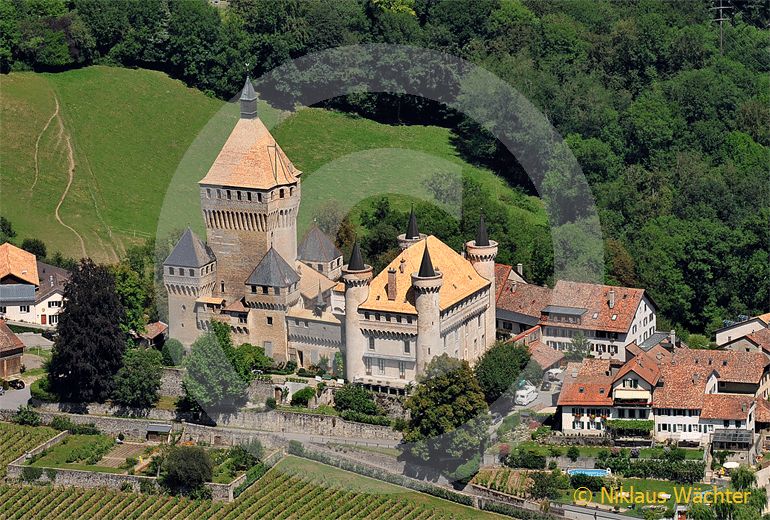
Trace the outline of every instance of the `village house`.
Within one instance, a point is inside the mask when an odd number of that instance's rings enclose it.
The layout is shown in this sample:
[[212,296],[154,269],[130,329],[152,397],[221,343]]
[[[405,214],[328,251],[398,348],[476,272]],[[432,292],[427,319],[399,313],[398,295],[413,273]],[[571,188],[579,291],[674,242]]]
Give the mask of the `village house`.
[[64,304],[64,286],[71,276],[67,270],[38,261],[34,255],[9,243],[0,244],[0,317],[10,321],[26,323],[49,327],[57,325],[59,316]]
[[715,331],[715,339],[717,346],[724,346],[748,335],[761,330],[770,328],[770,313],[766,313],[761,315],[753,317],[744,316],[740,317],[738,321],[728,321],[724,327]]
[[612,358],[623,361],[627,358],[626,347],[632,343],[641,344],[656,332],[656,312],[654,303],[643,289],[639,289],[559,280],[552,289],[508,280],[497,300],[497,325],[500,332],[514,335],[539,324],[542,329],[542,341],[555,350],[567,351],[572,349],[572,340],[580,333],[586,338],[590,355],[601,358]]
[[20,374],[24,349],[24,343],[13,333],[4,320],[0,319],[0,378],[6,379],[16,375]]

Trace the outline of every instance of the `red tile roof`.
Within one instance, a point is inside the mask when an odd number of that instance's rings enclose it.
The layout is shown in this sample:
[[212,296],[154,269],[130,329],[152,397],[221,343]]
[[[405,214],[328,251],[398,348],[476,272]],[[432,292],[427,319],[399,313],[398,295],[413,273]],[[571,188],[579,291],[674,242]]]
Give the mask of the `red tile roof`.
[[0,247],[0,280],[9,277],[14,277],[23,283],[24,282],[38,286],[39,282],[36,259],[35,255],[19,248],[5,241]]
[[552,289],[535,285],[518,283],[507,280],[504,284],[503,290],[499,294],[497,300],[497,307],[510,312],[522,314],[539,320],[541,316],[541,310],[552,303],[551,298]]
[[767,399],[757,398],[756,401],[756,414],[755,421],[763,423],[770,423],[770,403]]
[[761,329],[750,334],[744,337],[758,347],[767,352],[770,353],[770,328],[764,328],[766,329]]
[[509,276],[513,266],[502,264],[495,263],[495,283],[496,293],[495,297],[497,302],[497,300],[504,289]]
[[586,358],[580,364],[572,362],[567,365],[562,389],[559,396],[558,405],[611,406],[613,402],[611,394],[612,377],[610,374],[610,361],[592,358]]
[[700,417],[704,419],[739,420],[746,420],[750,409],[754,402],[754,398],[751,396],[727,394],[708,394],[704,396],[702,409]]
[[160,321],[147,324],[145,332],[141,336],[149,340],[154,340],[158,336],[164,333],[168,330],[168,325]]
[[624,364],[614,377],[614,382],[619,380],[632,371],[652,386],[655,386],[660,376],[660,362],[646,353],[641,353]]
[[8,326],[4,320],[0,320],[0,353],[24,348],[24,344]]
[[564,357],[563,353],[545,344],[538,340],[535,340],[529,344],[529,350],[531,358],[534,361],[544,370],[549,369],[556,365],[560,364]]
[[[562,307],[569,307],[586,310],[582,317],[582,324],[571,324],[559,322],[559,327],[578,328],[582,329],[603,330],[614,332],[625,332],[629,329],[644,295],[644,290],[632,288],[559,280],[553,290],[550,304]],[[615,303],[613,307],[609,308],[610,290],[615,292]]]

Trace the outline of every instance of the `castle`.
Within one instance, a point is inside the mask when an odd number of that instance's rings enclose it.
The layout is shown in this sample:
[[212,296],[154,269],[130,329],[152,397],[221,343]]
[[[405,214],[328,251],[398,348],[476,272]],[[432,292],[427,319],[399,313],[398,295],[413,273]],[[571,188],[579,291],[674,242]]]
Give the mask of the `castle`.
[[169,335],[188,346],[216,320],[230,325],[235,343],[250,343],[264,347],[265,353],[279,362],[291,360],[304,367],[317,364],[323,356],[330,362],[339,351],[344,355],[346,379],[387,391],[402,391],[424,368],[431,358],[444,353],[474,363],[495,340],[495,261],[498,244],[489,238],[482,218],[476,238],[466,244],[464,257],[436,238],[419,233],[414,212],[410,216],[406,232],[398,237],[401,253],[376,277],[355,243],[349,262],[343,266],[342,253],[324,233],[314,226],[297,247],[297,219],[301,196],[301,172],[294,167],[257,115],[257,95],[248,77],[240,98],[240,118],[206,176],[199,183],[201,204],[206,230],[206,242],[202,242],[188,227],[163,265],[164,283],[168,293]]

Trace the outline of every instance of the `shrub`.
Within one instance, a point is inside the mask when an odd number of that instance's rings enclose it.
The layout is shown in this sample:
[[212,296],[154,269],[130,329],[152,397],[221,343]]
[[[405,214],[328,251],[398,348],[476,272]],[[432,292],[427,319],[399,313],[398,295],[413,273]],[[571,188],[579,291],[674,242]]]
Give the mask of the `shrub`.
[[575,446],[572,446],[568,448],[567,453],[567,457],[573,462],[577,461],[578,457],[579,457],[580,453],[579,449]]
[[264,454],[264,449],[261,443],[258,439],[254,439],[244,444],[235,446],[227,450],[227,456],[231,461],[234,468],[242,470],[250,468],[258,463],[262,458]]
[[604,485],[604,481],[602,477],[580,474],[574,474],[570,476],[570,486],[575,489],[583,487],[587,488],[594,492],[599,492]]
[[553,457],[558,457],[562,455],[562,451],[559,447],[555,446],[551,446],[550,448],[549,446],[549,455]]
[[47,402],[55,402],[59,399],[52,391],[48,377],[47,375],[33,382],[30,386],[31,397],[40,401]]
[[122,441],[125,440],[125,435],[121,432],[120,432],[117,437],[118,439]]
[[121,484],[120,489],[121,492],[130,492],[133,490],[133,486],[132,485],[130,482],[125,482]]
[[95,438],[92,442],[81,445],[69,451],[65,460],[68,463],[83,462],[88,465],[95,465],[114,445],[114,441],[109,437]]
[[334,392],[334,408],[340,412],[348,411],[348,410],[362,414],[371,415],[377,415],[379,412],[372,393],[360,386],[352,384],[348,384]]
[[13,415],[12,421],[20,425],[37,426],[41,425],[41,419],[39,413],[29,406],[19,406],[18,411]]
[[266,399],[265,404],[268,409],[272,410],[276,408],[277,406],[276,399],[272,397],[270,397]]
[[299,390],[292,395],[291,402],[291,406],[298,406],[303,407],[307,406],[309,402],[315,395],[315,390],[311,387],[306,387]]
[[533,469],[545,469],[546,465],[546,457],[537,453],[533,450],[517,450],[512,452],[509,456],[504,459],[504,464],[510,467]]
[[77,424],[70,428],[70,432],[74,434],[85,435],[97,435],[101,434],[100,430],[92,423],[86,424]]
[[548,462],[548,468],[549,470],[553,470],[557,469],[558,465],[557,465],[556,461],[552,460]]
[[54,482],[56,478],[57,472],[57,470],[53,468],[45,468],[45,473],[50,482]]
[[161,482],[170,492],[188,495],[192,495],[200,490],[206,482],[211,480],[213,473],[213,466],[210,456],[203,448],[188,446],[177,446],[170,449],[161,466]]
[[138,464],[138,460],[136,458],[130,457],[126,459],[123,465],[124,469],[129,469],[134,467]]
[[536,441],[537,440],[550,435],[552,431],[550,427],[546,426],[539,426],[535,431],[531,433],[531,439]]
[[60,431],[64,431],[72,429],[75,426],[69,418],[60,416],[56,416],[51,420],[50,427]]
[[376,416],[369,415],[351,410],[348,410],[341,413],[340,415],[343,419],[351,421],[384,426],[390,426],[392,422],[388,417],[374,415]]
[[43,468],[32,466],[23,466],[21,473],[21,480],[28,483],[34,482],[38,480],[42,477],[43,473]]
[[0,379],[0,386],[2,386],[2,389],[8,391],[10,388],[9,382],[4,379]]
[[157,494],[157,487],[154,481],[148,480],[140,480],[139,485],[140,493],[145,494]]
[[305,452],[303,444],[299,441],[294,440],[290,440],[288,446],[288,453],[293,455],[302,456]]
[[235,489],[233,494],[236,499],[243,491],[244,491],[263,476],[267,471],[269,469],[267,465],[261,463],[251,467],[246,473],[246,479]]
[[172,338],[165,341],[161,351],[162,357],[163,366],[177,366],[182,364],[185,352],[184,346],[177,340]]

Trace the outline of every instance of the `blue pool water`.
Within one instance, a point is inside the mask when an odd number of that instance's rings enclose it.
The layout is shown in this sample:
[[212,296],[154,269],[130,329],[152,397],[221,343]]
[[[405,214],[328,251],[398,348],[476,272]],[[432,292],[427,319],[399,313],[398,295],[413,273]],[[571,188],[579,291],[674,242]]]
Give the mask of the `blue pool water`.
[[599,477],[603,477],[607,476],[609,472],[605,469],[570,469],[566,471],[570,475],[583,475]]

